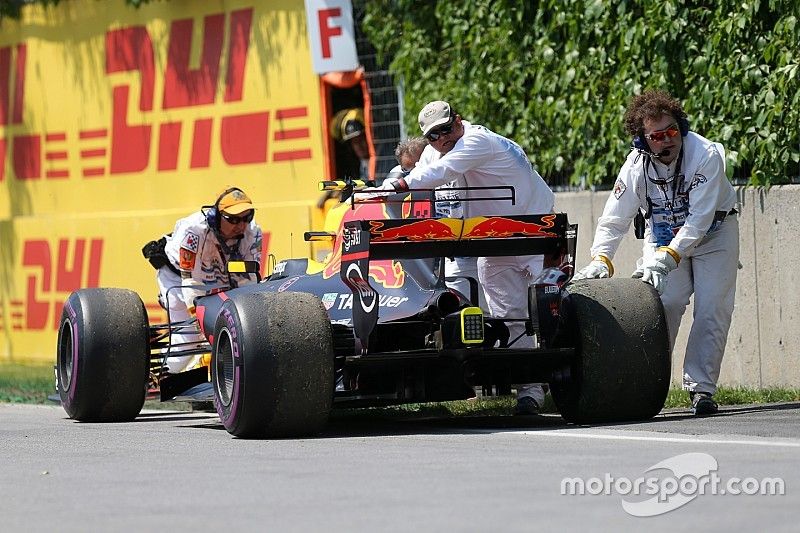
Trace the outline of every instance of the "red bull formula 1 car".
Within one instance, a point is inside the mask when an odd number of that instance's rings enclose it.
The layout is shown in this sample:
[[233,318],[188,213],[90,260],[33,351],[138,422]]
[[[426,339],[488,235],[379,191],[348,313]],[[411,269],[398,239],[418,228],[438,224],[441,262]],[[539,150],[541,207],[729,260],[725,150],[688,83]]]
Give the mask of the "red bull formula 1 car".
[[[309,232],[305,238],[331,240],[333,250],[323,262],[295,258],[277,263],[268,278],[240,288],[214,287],[196,301],[196,320],[150,326],[141,297],[125,289],[82,289],[71,294],[65,304],[58,336],[56,379],[61,402],[70,417],[83,421],[124,421],[136,418],[149,391],[164,400],[213,400],[224,427],[234,436],[305,436],[320,432],[334,408],[466,399],[480,386],[484,394],[508,394],[515,383],[547,382],[563,419],[576,424],[653,418],[663,406],[670,381],[670,357],[666,325],[660,299],[651,286],[634,279],[618,278],[572,282],[577,229],[563,213],[467,218],[431,218],[435,201],[432,190],[386,195],[362,195],[347,184],[349,201],[336,210],[343,216],[336,232]],[[489,317],[478,305],[478,283],[470,278],[470,295],[448,289],[443,272],[444,257],[540,255],[545,255],[547,267],[529,289],[527,317]],[[169,354],[210,353],[210,366],[169,375],[161,370]],[[208,343],[179,347],[170,342],[173,332],[198,328]],[[527,334],[535,337],[535,348],[518,348],[507,327],[513,321],[523,322]],[[230,263],[229,271],[257,272],[258,264]],[[509,202],[514,202],[513,189],[507,188]]]

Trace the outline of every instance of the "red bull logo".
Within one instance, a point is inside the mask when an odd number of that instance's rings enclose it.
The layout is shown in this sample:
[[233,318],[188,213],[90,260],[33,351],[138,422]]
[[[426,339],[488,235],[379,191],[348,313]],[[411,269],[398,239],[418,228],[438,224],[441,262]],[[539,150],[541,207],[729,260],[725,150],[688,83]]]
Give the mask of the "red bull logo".
[[506,238],[514,236],[526,236],[557,237],[557,233],[544,230],[554,228],[555,214],[541,217],[541,224],[534,222],[530,222],[504,217],[477,217],[466,220],[463,239],[494,238]]
[[453,219],[423,219],[387,228],[388,223],[384,221],[370,221],[371,242],[402,241],[445,240],[457,240],[461,233],[462,221]]
[[378,283],[382,285],[386,288],[398,288],[403,286],[405,281],[405,272],[401,263],[389,260],[381,260],[370,264],[369,273],[370,277]]

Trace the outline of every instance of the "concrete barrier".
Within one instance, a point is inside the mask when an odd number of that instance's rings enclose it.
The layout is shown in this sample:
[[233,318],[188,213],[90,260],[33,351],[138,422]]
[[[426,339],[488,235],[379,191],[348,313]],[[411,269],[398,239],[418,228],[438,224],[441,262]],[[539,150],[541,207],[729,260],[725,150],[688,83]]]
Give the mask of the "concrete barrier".
[[[774,386],[800,387],[800,185],[786,185],[768,189],[738,188],[737,193],[741,206],[740,221],[740,260],[735,307],[719,384],[760,388]],[[579,224],[576,266],[580,268],[590,261],[589,252],[597,222],[610,191],[556,193],[556,211],[568,213],[570,222]],[[634,239],[632,227],[622,243],[614,259],[617,275],[630,275],[641,252],[641,241]],[[680,384],[686,343],[692,320],[693,308],[691,302],[684,316],[673,353],[672,376],[674,384]]]

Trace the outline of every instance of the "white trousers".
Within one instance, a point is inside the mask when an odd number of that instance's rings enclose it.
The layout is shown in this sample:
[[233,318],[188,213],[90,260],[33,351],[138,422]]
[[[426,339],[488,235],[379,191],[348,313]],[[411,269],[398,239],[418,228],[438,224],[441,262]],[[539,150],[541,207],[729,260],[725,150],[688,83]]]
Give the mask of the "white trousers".
[[[477,263],[479,280],[484,292],[489,313],[495,318],[528,319],[528,288],[537,275],[541,272],[543,264],[543,256],[521,256],[517,257],[479,257]],[[512,346],[516,348],[535,348],[533,337],[523,334],[525,330],[524,322],[509,322],[510,342],[523,333],[521,338]],[[542,407],[545,393],[541,384],[535,384],[521,384],[517,386],[517,398],[531,397]]]
[[[474,278],[477,282],[479,279],[477,261],[478,257],[456,257],[452,259],[448,258],[445,259],[445,277],[452,277],[459,276]],[[445,284],[450,288],[458,291],[464,295],[470,298],[470,285],[468,280],[462,278],[455,281],[449,281]],[[478,299],[479,297],[479,307],[487,312],[486,300],[482,286],[479,281]]]
[[[734,306],[736,282],[739,260],[739,231],[737,215],[727,217],[717,230],[705,236],[687,257],[682,258],[677,268],[668,274],[666,287],[661,298],[664,306],[670,339],[670,350],[673,350],[681,320],[691,297],[694,293],[694,304],[693,321],[687,343],[683,366],[683,388],[688,391],[715,394]],[[647,246],[645,254],[653,254],[653,248]]]
[[[167,309],[167,290],[173,287],[182,285],[182,281],[180,276],[167,267],[161,267],[156,274],[156,278],[159,289],[159,301],[163,308]],[[169,291],[169,318],[171,323],[185,321],[193,318],[183,298],[181,289],[174,289]],[[170,356],[167,360],[168,372],[177,373],[196,367],[202,355],[188,355],[186,356]],[[203,336],[198,332],[185,331],[171,334],[171,344],[176,346],[170,353],[179,353],[182,348],[193,347],[197,345],[178,346],[185,343],[204,342]]]

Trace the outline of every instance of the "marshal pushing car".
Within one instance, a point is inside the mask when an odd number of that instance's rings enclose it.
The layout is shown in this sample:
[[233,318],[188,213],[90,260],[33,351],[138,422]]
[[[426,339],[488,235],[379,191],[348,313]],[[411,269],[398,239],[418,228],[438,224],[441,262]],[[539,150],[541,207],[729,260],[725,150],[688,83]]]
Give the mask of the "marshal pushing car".
[[[67,298],[60,323],[56,369],[57,388],[68,416],[81,421],[128,421],[138,416],[148,392],[166,401],[212,399],[223,424],[231,434],[242,437],[310,436],[323,429],[333,408],[468,399],[479,386],[487,394],[508,393],[514,383],[547,382],[563,419],[577,423],[650,419],[662,409],[670,381],[670,357],[664,312],[656,291],[640,280],[615,278],[572,282],[577,230],[564,213],[464,218],[431,218],[436,200],[433,191],[412,191],[396,194],[367,194],[346,183],[348,200],[337,209],[341,219],[335,232],[308,232],[305,238],[331,240],[332,252],[321,262],[303,258],[280,261],[265,280],[239,288],[213,287],[196,300],[196,319],[150,326],[142,299],[130,290],[110,288],[77,290]],[[527,316],[494,318],[478,307],[478,281],[469,278],[470,295],[447,288],[442,259],[455,256],[512,256],[545,255],[547,267],[529,288]],[[175,374],[162,372],[167,356],[210,352],[210,365]],[[171,343],[173,333],[198,329],[207,342],[189,347]],[[508,335],[511,321],[523,322],[534,347]],[[258,264],[230,262],[229,271],[258,273]],[[514,202],[514,190],[506,187],[508,202]]]

